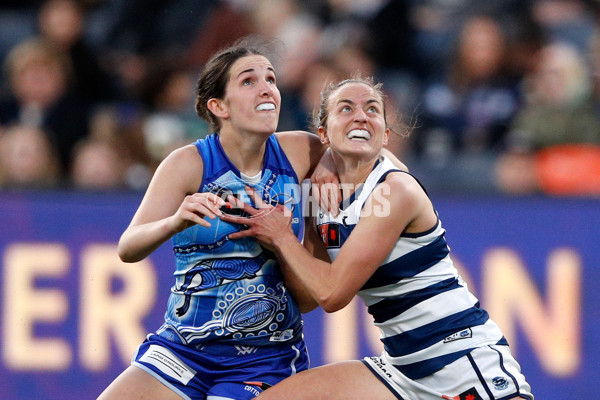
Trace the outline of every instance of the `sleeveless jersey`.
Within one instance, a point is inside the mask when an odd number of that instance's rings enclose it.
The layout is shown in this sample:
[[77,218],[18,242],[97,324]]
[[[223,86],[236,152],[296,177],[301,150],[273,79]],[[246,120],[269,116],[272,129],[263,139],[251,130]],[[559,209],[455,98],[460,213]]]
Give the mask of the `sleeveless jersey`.
[[[431,374],[464,355],[475,348],[492,344],[507,344],[501,332],[485,310],[479,307],[479,302],[469,291],[453,264],[440,219],[429,231],[417,234],[402,234],[385,260],[357,293],[364,302],[380,331],[385,350],[383,355],[387,361],[411,379],[418,379]],[[317,226],[332,261],[359,221],[364,204],[376,186],[385,180],[388,173],[396,171],[408,173],[397,169],[389,159],[382,156],[362,187],[356,191],[336,218],[326,212],[320,211],[317,218]]]
[[[173,236],[172,241],[176,261],[175,284],[171,290],[164,324],[158,332],[163,337],[186,344],[200,345],[211,342],[257,346],[262,346],[300,339],[302,334],[302,322],[299,310],[284,286],[276,257],[252,238],[229,240],[228,235],[244,228],[238,224],[204,218],[212,225],[208,228],[195,225]],[[199,192],[212,192],[227,200],[227,195],[233,195],[248,203],[253,204],[244,189],[245,184],[252,186],[265,202],[274,205],[284,203],[293,213],[292,227],[298,238],[302,237],[304,227],[301,216],[301,194],[296,174],[274,135],[267,140],[263,167],[260,181],[251,183],[241,177],[240,171],[229,161],[221,145],[218,134],[213,134],[195,143],[204,164],[203,178]],[[234,208],[223,212],[236,212]]]

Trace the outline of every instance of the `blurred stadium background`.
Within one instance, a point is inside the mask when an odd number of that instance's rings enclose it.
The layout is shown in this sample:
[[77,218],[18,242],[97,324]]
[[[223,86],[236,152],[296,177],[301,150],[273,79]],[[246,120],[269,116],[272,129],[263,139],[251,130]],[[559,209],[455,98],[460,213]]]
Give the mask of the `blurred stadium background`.
[[[279,130],[309,129],[309,117],[324,81],[341,79],[357,72],[383,81],[397,132],[411,131],[408,137],[397,136],[389,145],[428,189],[448,231],[449,242],[465,278],[496,321],[502,326],[538,399],[595,398],[600,377],[600,322],[598,226],[600,213],[600,3],[594,0],[205,0],[3,0],[0,5],[0,173],[1,399],[93,399],[124,368],[141,338],[159,325],[171,282],[172,257],[166,245],[141,264],[124,265],[116,258],[115,243],[133,214],[156,166],[172,149],[208,134],[208,126],[194,114],[194,87],[197,74],[211,53],[245,34],[256,33],[282,41],[286,51],[275,63],[283,100]],[[380,345],[359,303],[329,316],[317,310],[305,315],[313,365],[377,353]]]

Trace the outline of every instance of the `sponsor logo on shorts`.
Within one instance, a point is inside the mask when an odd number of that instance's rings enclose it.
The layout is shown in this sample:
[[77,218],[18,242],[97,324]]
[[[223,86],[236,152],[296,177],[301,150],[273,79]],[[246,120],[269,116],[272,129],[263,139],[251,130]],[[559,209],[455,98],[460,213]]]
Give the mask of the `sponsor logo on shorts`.
[[260,395],[260,391],[254,387],[252,386],[246,385],[244,388],[245,391],[247,391],[251,392],[254,396],[258,396]]
[[253,346],[241,346],[238,345],[234,346],[238,352],[237,355],[246,355],[254,353],[257,351],[257,348]]
[[378,357],[369,357],[370,360],[374,363],[376,367],[378,367],[381,373],[389,378],[393,378],[392,377],[391,373],[388,372],[386,364]]
[[286,329],[288,330],[274,332],[271,336],[269,340],[270,341],[278,342],[282,342],[287,341],[293,338],[294,334],[293,333],[293,329]]
[[468,328],[461,331],[455,333],[447,337],[443,340],[443,343],[447,343],[462,339],[471,338],[472,336],[472,329]]
[[258,387],[263,391],[271,387],[272,385],[269,384],[264,382],[256,381],[245,381],[244,384]]
[[493,378],[492,382],[496,390],[503,390],[509,387],[509,382],[506,378],[501,376],[496,376],[498,377]]
[[483,400],[483,398],[482,398],[474,387],[472,387],[466,391],[456,396],[449,396],[443,395],[442,398],[448,400]]
[[196,371],[190,368],[173,353],[169,350],[163,347],[156,345],[150,345],[149,349],[144,354],[139,360],[140,361],[154,366],[157,368],[163,373],[177,380],[186,385],[193,377],[196,373]]

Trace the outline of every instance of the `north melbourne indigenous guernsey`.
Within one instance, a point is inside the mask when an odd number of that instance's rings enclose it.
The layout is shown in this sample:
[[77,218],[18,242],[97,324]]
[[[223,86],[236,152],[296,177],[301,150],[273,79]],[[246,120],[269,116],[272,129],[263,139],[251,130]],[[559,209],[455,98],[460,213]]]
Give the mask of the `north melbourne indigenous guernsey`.
[[[285,289],[275,255],[262,247],[253,237],[230,241],[227,235],[244,228],[239,225],[217,220],[206,219],[212,224],[210,228],[195,225],[175,235],[172,239],[173,249],[176,259],[175,284],[172,288],[165,317],[165,323],[159,332],[164,337],[169,337],[184,344],[200,344],[213,342],[252,346],[267,346],[279,343],[298,341],[302,335],[302,321],[299,309]],[[203,180],[198,192],[211,192],[227,200],[227,195],[233,195],[248,203],[253,204],[244,189],[245,185],[251,185],[265,202],[273,205],[283,204],[293,212],[292,227],[298,238],[302,238],[301,197],[297,176],[274,135],[267,139],[263,170],[258,177],[247,178],[228,160],[216,133],[196,142],[196,146],[203,160],[204,166]],[[224,209],[223,212],[236,212],[236,209]]]
[[[173,236],[172,242],[175,259],[175,281],[168,301],[164,324],[153,334],[149,334],[133,356],[132,364],[148,372],[185,400],[251,400],[267,388],[292,375],[309,367],[309,358],[302,336],[302,323],[300,311],[285,287],[276,257],[252,238],[229,240],[227,235],[245,228],[241,225],[228,223],[217,218],[210,221],[210,228],[195,225]],[[213,134],[194,143],[203,161],[203,177],[199,192],[211,192],[227,200],[228,196],[234,196],[249,204],[253,203],[245,191],[245,185],[252,186],[265,202],[273,205],[284,204],[293,214],[292,228],[298,239],[302,237],[304,227],[301,216],[301,193],[296,174],[273,134],[266,142],[263,170],[256,177],[246,177],[230,162],[221,146],[218,134]],[[241,214],[241,210],[231,207],[221,207],[223,212]]]

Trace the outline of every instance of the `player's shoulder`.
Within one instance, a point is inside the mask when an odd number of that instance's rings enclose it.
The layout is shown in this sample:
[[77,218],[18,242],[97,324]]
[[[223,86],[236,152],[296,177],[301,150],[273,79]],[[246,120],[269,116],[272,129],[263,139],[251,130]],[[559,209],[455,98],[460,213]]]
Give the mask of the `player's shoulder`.
[[320,142],[317,135],[307,131],[297,130],[292,131],[288,131],[276,132],[275,136],[279,142],[283,146],[306,145],[308,146],[312,143]]
[[311,171],[321,158],[325,149],[318,136],[312,133],[305,131],[284,131],[275,133],[275,135],[283,151],[288,158],[296,172],[300,180],[304,179]]
[[193,178],[199,176],[201,177],[203,172],[203,161],[195,145],[192,144],[180,147],[174,150],[162,161],[156,171],[164,175],[168,175],[172,177],[186,177]]
[[386,175],[383,181],[379,184],[377,189],[384,193],[388,193],[391,198],[406,199],[407,197],[411,198],[420,197],[425,193],[423,188],[417,179],[411,174],[406,171],[400,170],[391,170]]
[[178,148],[174,150],[164,159],[162,163],[172,164],[189,163],[193,164],[198,163],[202,166],[202,158],[199,154],[198,150],[194,144],[190,144]]

